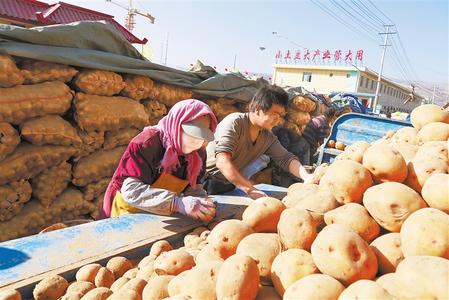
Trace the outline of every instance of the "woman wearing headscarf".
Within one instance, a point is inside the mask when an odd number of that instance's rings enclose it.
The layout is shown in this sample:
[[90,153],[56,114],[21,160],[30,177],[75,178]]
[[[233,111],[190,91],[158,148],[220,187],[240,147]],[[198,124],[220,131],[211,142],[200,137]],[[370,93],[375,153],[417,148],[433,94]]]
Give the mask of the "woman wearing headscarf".
[[122,214],[139,212],[143,211],[163,215],[170,215],[174,213],[180,213],[187,216],[204,221],[210,221],[215,215],[215,207],[213,203],[207,200],[207,194],[199,183],[205,171],[206,155],[205,147],[209,141],[213,140],[217,121],[215,116],[207,104],[197,100],[191,99],[181,101],[174,105],[166,116],[162,118],[156,126],[147,127],[135,137],[129,143],[108,186],[103,203],[103,212],[106,217],[117,216]]

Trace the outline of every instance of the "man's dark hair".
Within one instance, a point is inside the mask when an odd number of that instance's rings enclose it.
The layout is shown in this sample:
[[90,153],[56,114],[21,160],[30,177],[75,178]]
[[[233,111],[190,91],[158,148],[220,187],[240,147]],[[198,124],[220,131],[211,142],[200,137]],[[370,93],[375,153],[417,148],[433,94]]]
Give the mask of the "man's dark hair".
[[259,89],[251,101],[249,107],[249,111],[252,112],[257,111],[255,110],[260,109],[264,112],[268,111],[272,106],[274,104],[280,105],[284,107],[288,106],[289,97],[285,90],[278,86],[274,85],[268,85]]

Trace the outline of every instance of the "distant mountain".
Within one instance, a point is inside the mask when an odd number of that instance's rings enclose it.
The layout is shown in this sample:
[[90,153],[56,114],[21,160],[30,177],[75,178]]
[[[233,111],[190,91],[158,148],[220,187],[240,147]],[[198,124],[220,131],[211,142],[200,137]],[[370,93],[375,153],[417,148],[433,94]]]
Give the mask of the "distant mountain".
[[[433,82],[416,81],[412,83],[415,85],[415,92],[426,99],[432,100],[434,92],[434,86],[435,88],[434,104],[442,105],[449,102],[449,83]],[[403,80],[397,79],[391,79],[406,86],[410,88],[409,84]]]

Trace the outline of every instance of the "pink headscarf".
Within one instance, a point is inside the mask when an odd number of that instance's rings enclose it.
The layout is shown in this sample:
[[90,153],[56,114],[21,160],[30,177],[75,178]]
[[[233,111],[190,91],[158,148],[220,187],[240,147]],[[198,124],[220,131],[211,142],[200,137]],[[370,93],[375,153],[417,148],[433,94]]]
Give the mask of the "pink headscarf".
[[[176,169],[179,165],[179,156],[184,155],[182,151],[182,142],[181,135],[182,131],[181,124],[194,120],[205,115],[210,115],[211,123],[210,129],[214,133],[217,126],[217,120],[214,114],[208,105],[198,100],[192,99],[177,102],[170,110],[167,115],[160,120],[157,125],[159,129],[162,143],[165,149],[165,153],[161,163],[162,168],[164,172],[170,173]],[[191,185],[193,186],[197,184],[197,179],[202,168],[203,162],[197,151],[194,151],[186,155],[185,155],[187,163],[187,174]]]

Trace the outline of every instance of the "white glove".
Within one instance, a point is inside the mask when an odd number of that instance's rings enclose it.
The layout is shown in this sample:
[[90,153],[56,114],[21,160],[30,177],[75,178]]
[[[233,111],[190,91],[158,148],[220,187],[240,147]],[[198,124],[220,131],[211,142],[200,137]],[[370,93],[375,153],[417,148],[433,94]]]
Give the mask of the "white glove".
[[210,202],[203,198],[190,196],[183,197],[179,197],[175,196],[174,200],[173,211],[178,212],[182,214],[190,217],[194,219],[204,221],[202,222],[207,222],[211,221],[214,217],[216,212],[214,203]]

